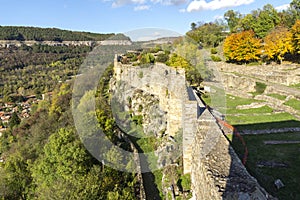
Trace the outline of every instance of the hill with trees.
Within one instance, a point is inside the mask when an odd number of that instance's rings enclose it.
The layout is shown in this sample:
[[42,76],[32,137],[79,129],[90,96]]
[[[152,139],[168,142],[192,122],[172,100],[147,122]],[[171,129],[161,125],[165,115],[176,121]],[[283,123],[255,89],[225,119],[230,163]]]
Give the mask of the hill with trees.
[[[59,42],[64,41],[98,41],[105,40],[116,35],[116,34],[112,33],[108,34],[103,34],[87,32],[71,31],[67,30],[63,30],[55,28],[42,28],[34,27],[12,26],[0,26],[0,40],[15,40],[22,41],[26,40],[43,41],[55,41]],[[129,39],[127,37],[123,35],[121,38]]]
[[[76,131],[73,120],[71,111],[72,83],[61,83],[56,85],[53,92],[52,101],[44,100],[31,107],[31,117],[15,124],[4,132],[0,138],[0,153],[2,161],[0,164],[0,198],[3,199],[110,199],[137,199],[139,195],[139,183],[135,174],[118,171],[106,166],[94,158],[85,148]],[[100,113],[103,113],[99,119],[100,126],[107,131],[106,134],[111,134],[115,125],[110,113],[104,111],[107,111],[107,98],[96,99],[101,102],[101,106],[96,110]],[[126,149],[127,144],[115,137],[114,142],[121,145]],[[98,93],[104,92],[108,82],[100,85]],[[111,73],[112,69],[111,66],[106,73]],[[106,76],[99,81],[102,83]],[[118,155],[110,155],[119,158]]]

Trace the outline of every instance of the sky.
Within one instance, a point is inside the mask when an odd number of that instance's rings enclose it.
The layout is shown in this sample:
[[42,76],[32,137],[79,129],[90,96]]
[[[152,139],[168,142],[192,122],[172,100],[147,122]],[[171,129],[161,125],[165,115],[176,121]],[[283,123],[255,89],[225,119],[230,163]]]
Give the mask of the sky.
[[284,9],[292,0],[275,0],[271,1],[265,0],[0,0],[0,26],[10,25],[44,27],[52,27],[77,31],[86,31],[100,33],[131,33],[141,29],[154,28],[158,29],[152,33],[158,37],[168,34],[184,34],[190,30],[190,24],[193,22],[209,22],[222,17],[225,12],[230,9],[237,11],[244,14],[249,13],[253,10],[260,8],[269,3],[278,9]]

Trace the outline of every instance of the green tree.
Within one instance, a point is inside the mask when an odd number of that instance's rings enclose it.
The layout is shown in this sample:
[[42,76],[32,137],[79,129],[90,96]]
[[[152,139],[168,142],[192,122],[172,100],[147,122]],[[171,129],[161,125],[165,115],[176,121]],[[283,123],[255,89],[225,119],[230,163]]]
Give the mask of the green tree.
[[228,10],[224,15],[224,17],[227,22],[230,32],[235,32],[242,15],[239,12],[231,10]]
[[168,61],[169,57],[169,55],[164,53],[162,53],[158,55],[156,59],[157,62],[166,63]]
[[291,4],[290,2],[291,11],[293,14],[295,21],[298,20],[300,20],[300,0],[292,0]]
[[187,70],[191,68],[191,64],[184,58],[180,56],[179,56],[176,54],[171,54],[171,55],[168,62],[167,61],[167,65],[177,68],[183,68]]
[[50,196],[58,198],[63,197],[68,199],[73,198],[82,190],[86,190],[88,188],[84,188],[84,184],[80,184],[86,180],[86,176],[89,172],[89,169],[92,165],[92,160],[73,131],[70,129],[60,129],[59,131],[50,136],[49,141],[44,148],[44,155],[38,158],[31,167],[33,181],[36,187],[35,194],[40,198],[46,198]]
[[0,198],[9,199],[21,199],[25,200],[28,194],[29,190],[29,186],[31,182],[31,178],[27,163],[19,153],[17,153],[10,155],[5,161],[4,168],[0,167]]
[[278,13],[274,7],[270,4],[268,4],[263,7],[263,10],[259,11],[258,17],[254,17],[253,28],[253,29],[255,33],[259,38],[263,38],[267,35],[269,31],[276,27],[280,22],[280,19]]
[[143,54],[140,60],[141,65],[142,64],[146,64],[153,63],[155,62],[155,58],[152,53],[147,53]]
[[191,24],[191,30],[195,30],[197,26],[197,24],[193,22]]
[[211,23],[206,23],[202,25],[201,25],[195,29],[190,31],[186,33],[187,35],[188,36],[194,40],[199,44],[210,47],[215,47],[219,45],[221,41],[223,41],[224,38],[223,35],[224,26],[218,23],[209,22]]
[[11,117],[9,121],[9,126],[12,130],[12,128],[19,125],[21,121],[21,120],[18,116],[16,112],[13,112]]

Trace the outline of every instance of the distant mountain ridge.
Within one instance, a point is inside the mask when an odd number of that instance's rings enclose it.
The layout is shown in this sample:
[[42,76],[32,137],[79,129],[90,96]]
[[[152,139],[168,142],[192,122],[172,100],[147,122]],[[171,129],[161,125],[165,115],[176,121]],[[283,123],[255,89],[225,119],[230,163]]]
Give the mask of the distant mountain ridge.
[[131,39],[123,34],[117,34],[111,33],[105,34],[86,32],[64,30],[56,28],[42,28],[36,27],[14,26],[0,26],[0,40],[6,40],[29,41],[54,41],[58,42],[69,41],[101,41],[109,39],[112,40],[129,40]]

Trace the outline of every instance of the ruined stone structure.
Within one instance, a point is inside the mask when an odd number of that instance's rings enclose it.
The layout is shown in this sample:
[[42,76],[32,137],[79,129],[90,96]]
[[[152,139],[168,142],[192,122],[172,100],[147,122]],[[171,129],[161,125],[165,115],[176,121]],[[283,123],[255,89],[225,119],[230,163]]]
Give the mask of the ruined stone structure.
[[192,182],[193,199],[270,199],[272,198],[247,171],[223,134],[221,129],[212,114],[205,107],[199,98],[191,88],[186,86],[184,70],[171,68],[161,63],[157,63],[153,65],[144,67],[140,66],[125,65],[118,62],[116,54],[114,65],[114,75],[117,83],[124,82],[131,87],[123,91],[125,98],[133,91],[129,89],[139,89],[159,97],[159,107],[166,112],[167,118],[167,127],[166,134],[172,137],[181,129],[183,133],[182,143],[183,149],[183,163],[184,173],[190,173]]
[[248,66],[239,66],[231,64],[225,63],[220,63],[216,65],[212,63],[208,63],[208,65],[214,65],[216,70],[220,73],[223,84],[226,92],[237,96],[246,97],[252,97],[249,93],[257,91],[255,89],[256,82],[264,83],[267,87],[266,88],[265,93],[275,93],[285,95],[292,95],[300,99],[300,93],[295,88],[288,87],[295,84],[299,84],[300,80],[300,67],[294,64],[270,65]]

